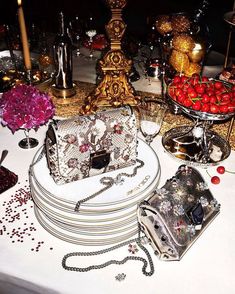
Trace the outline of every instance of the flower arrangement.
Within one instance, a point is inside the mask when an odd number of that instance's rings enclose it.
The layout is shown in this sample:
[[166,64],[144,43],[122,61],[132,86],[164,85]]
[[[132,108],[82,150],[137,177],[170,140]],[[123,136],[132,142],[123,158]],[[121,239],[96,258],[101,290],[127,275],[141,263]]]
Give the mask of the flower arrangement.
[[50,118],[52,118],[55,112],[55,109],[51,99],[48,94],[39,91],[35,86],[29,85],[21,84],[23,85],[17,85],[7,92],[5,92],[0,100],[0,121],[2,125],[7,126],[11,129],[13,133],[19,129],[38,129],[38,127],[47,123]]

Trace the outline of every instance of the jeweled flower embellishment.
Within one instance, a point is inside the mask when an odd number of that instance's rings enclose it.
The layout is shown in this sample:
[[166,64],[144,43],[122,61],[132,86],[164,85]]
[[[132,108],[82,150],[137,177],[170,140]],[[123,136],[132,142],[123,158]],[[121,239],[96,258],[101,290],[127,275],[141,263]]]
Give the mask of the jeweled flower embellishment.
[[180,180],[175,177],[173,177],[172,180],[172,187],[174,188],[178,187],[178,186],[180,182]]
[[125,143],[129,143],[128,144],[132,142],[133,140],[133,136],[130,134],[126,134],[125,137],[124,141],[125,139]]
[[120,282],[124,280],[125,280],[126,276],[126,274],[122,273],[121,273],[116,276],[115,277],[116,280]]
[[69,144],[76,144],[77,142],[77,137],[75,135],[71,134],[67,134],[66,136],[65,134],[64,140]]
[[196,233],[196,230],[194,225],[190,224],[192,225],[188,225],[187,229],[187,233],[188,231],[193,237]]
[[185,214],[185,212],[183,206],[179,204],[175,205],[174,204],[173,211],[176,216],[180,216]]
[[184,220],[182,219],[177,220],[174,224],[174,228],[178,236],[179,235],[184,235],[186,231],[186,224]]
[[192,172],[192,168],[188,166],[184,165],[180,167],[179,170],[180,171],[182,172],[182,175],[190,175]]
[[82,153],[84,153],[88,151],[90,146],[88,146],[90,145],[86,143],[79,146],[79,151]]
[[210,205],[216,210],[220,210],[220,206],[221,206],[216,199],[214,199],[210,201]]
[[165,213],[169,212],[172,208],[171,202],[167,200],[161,202],[159,207],[161,212],[165,214]]
[[207,183],[203,182],[199,182],[198,184],[197,182],[196,189],[199,191],[204,191],[208,189],[208,187]]
[[169,191],[164,188],[159,188],[161,189],[157,189],[155,190],[160,199],[163,198],[165,198],[169,193]]
[[124,128],[119,122],[117,125],[116,123],[113,127],[113,130],[115,134],[122,134]]
[[134,244],[129,244],[128,247],[128,251],[133,254],[135,254],[139,251],[136,245]]
[[76,168],[78,165],[78,159],[76,158],[71,158],[67,161],[69,162],[67,163],[69,168]]

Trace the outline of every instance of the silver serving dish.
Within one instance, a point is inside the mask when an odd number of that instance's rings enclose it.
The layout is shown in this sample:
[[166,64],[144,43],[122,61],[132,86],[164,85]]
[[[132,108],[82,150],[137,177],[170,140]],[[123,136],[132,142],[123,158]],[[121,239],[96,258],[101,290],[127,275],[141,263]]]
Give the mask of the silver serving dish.
[[[188,165],[198,166],[206,168],[209,166],[217,165],[224,160],[230,155],[231,149],[227,141],[225,140],[215,132],[208,130],[205,134],[206,137],[204,141],[200,141],[200,138],[195,137],[195,126],[180,126],[170,130],[166,132],[162,138],[162,144],[164,148],[169,155],[175,159]],[[209,144],[206,146],[204,145],[205,141]]]

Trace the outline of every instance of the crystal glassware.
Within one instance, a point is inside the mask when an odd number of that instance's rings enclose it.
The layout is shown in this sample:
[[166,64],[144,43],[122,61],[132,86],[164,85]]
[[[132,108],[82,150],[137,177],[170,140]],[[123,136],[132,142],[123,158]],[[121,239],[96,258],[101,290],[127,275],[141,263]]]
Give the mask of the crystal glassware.
[[164,117],[167,109],[167,105],[161,101],[155,100],[148,100],[144,99],[138,107],[140,115],[140,130],[145,138],[146,142],[150,145],[153,140],[157,135],[159,132],[161,128]]
[[92,47],[93,43],[93,38],[97,33],[95,29],[91,29],[91,30],[86,31],[86,34],[89,38],[89,50],[90,50],[89,54],[89,58],[93,59],[92,58],[94,57],[93,52],[93,45]]
[[30,130],[26,129],[24,130],[25,138],[24,138],[18,143],[19,147],[23,148],[24,149],[30,149],[36,147],[38,144],[39,143],[38,140],[29,136],[29,131]]
[[88,19],[86,24],[85,25],[85,33],[88,37],[89,51],[89,59],[93,59],[94,58],[93,51],[93,39],[94,37],[97,33],[96,25],[94,19],[92,15],[90,15]]

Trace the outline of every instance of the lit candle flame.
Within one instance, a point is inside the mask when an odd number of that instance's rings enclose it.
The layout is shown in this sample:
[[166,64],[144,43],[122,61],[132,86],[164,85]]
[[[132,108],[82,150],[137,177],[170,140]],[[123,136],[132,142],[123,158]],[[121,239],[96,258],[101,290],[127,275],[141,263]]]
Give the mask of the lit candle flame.
[[22,5],[22,1],[21,0],[17,0],[18,4],[18,6],[21,6]]

